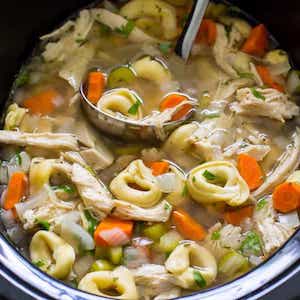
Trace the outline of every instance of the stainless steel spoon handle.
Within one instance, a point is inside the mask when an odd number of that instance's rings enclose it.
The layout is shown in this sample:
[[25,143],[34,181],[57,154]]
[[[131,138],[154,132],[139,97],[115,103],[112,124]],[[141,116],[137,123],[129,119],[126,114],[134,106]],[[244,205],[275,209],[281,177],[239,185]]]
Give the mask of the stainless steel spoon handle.
[[204,15],[209,2],[209,0],[195,0],[194,5],[191,12],[189,16],[189,18],[181,35],[177,42],[175,49],[175,52],[185,60],[187,60],[189,56],[195,39],[197,34]]

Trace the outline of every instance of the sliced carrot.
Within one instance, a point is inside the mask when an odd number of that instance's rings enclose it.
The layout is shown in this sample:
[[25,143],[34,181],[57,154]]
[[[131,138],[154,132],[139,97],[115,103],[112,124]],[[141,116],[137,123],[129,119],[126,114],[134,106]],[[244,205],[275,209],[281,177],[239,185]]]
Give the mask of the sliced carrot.
[[216,40],[217,34],[217,28],[216,24],[213,20],[207,19],[203,19],[196,37],[196,42],[200,43],[204,43],[210,46],[213,46]]
[[238,157],[238,169],[240,174],[246,182],[248,186],[251,191],[257,189],[263,182],[263,173],[261,168],[255,158],[252,157],[246,154],[240,154]]
[[61,97],[56,90],[52,89],[49,89],[33,96],[33,97],[27,99],[23,101],[23,106],[28,109],[31,113],[36,114],[40,114],[44,115],[51,114],[55,109],[56,104],[55,101],[56,101]]
[[[133,221],[131,221],[123,220],[111,217],[107,217],[101,221],[97,227],[94,233],[94,239],[97,245],[100,246],[115,246],[119,245],[112,239],[116,238],[120,239],[120,245],[122,245],[124,240],[126,242],[123,237],[118,236],[118,232],[119,232],[124,235],[123,236],[128,238],[128,241],[131,237],[133,232],[133,225],[134,225]],[[103,239],[103,232],[106,232],[108,237],[107,239]],[[113,232],[114,229],[117,229],[117,231]],[[109,237],[110,231],[111,233],[111,237]]]
[[[175,94],[170,94],[164,98],[160,105],[160,111],[163,111],[167,109],[172,108],[176,106],[187,99],[187,97],[183,95],[174,93]],[[188,112],[192,109],[192,105],[190,104],[185,104],[175,113],[173,115],[171,120],[174,121],[182,119],[183,117],[187,115]]]
[[228,211],[224,213],[224,219],[225,219],[227,223],[238,226],[247,218],[251,218],[253,214],[254,208],[253,206],[246,206],[232,211]]
[[169,163],[164,161],[160,161],[158,162],[152,162],[148,164],[151,169],[152,169],[152,173],[154,176],[158,176],[163,174],[167,172],[169,169]]
[[26,174],[22,172],[17,172],[13,173],[9,181],[8,185],[7,192],[4,202],[4,206],[3,206],[5,210],[13,209],[15,205],[16,204],[20,202],[22,198],[26,195],[27,187],[27,183],[28,183]]
[[300,207],[300,191],[299,184],[289,182],[285,182],[276,187],[274,191],[272,196],[273,202],[273,207],[280,212],[285,213],[291,212],[292,211]]
[[105,85],[105,75],[102,73],[98,71],[93,71],[95,72],[90,72],[88,76],[87,91],[87,96],[88,100],[92,102],[93,104],[97,104],[103,93]]
[[258,65],[257,64],[256,69],[264,84],[279,91],[283,93],[285,90],[283,86],[278,83],[274,81],[268,68],[264,66]]
[[240,50],[248,54],[261,57],[265,54],[268,49],[268,33],[266,27],[262,24],[258,25],[252,29],[248,38]]
[[175,225],[177,230],[184,238],[189,239],[196,241],[200,241],[204,239],[206,235],[206,232],[202,225],[201,225],[194,220],[187,212],[182,209],[177,209],[172,212],[172,221],[174,225]]

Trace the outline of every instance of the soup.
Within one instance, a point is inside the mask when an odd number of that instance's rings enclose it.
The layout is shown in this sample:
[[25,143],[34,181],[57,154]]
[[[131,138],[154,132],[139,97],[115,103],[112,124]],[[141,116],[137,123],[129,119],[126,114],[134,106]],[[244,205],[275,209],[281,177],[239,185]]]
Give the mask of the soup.
[[[183,29],[192,5],[190,0],[132,0],[118,5],[108,1],[82,11],[53,32],[41,37],[41,42],[16,79],[4,119],[4,128],[0,130],[1,156],[0,178],[1,186],[1,219],[8,237],[35,266],[51,276],[86,292],[117,299],[173,299],[235,279],[263,262],[289,239],[299,225],[298,211],[300,203],[300,173],[297,169],[300,161],[299,109],[297,105],[300,83],[299,72],[291,68],[287,53],[276,48],[264,24],[250,24],[236,7],[210,2],[187,63],[175,54],[174,47]],[[87,101],[93,109],[107,116],[107,128],[114,128],[116,136],[120,134],[111,119],[142,126],[151,125],[157,129],[156,141],[130,140],[110,135],[96,128],[82,109],[82,101]],[[165,124],[172,124],[172,132],[164,132]]]

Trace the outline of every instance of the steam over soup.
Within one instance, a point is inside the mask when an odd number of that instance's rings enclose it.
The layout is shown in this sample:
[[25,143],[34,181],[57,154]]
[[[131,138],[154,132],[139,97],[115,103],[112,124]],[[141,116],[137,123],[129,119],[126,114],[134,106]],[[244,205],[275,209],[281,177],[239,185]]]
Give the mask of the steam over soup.
[[[103,5],[80,11],[78,15],[53,32],[42,37],[38,48],[16,78],[10,104],[4,117],[4,128],[0,131],[1,155],[0,179],[1,185],[1,218],[8,236],[37,267],[52,276],[84,291],[117,299],[172,299],[234,279],[260,264],[288,240],[299,225],[298,211],[300,203],[300,174],[297,170],[300,160],[299,108],[296,103],[300,86],[299,71],[291,69],[287,52],[275,48],[264,24],[249,24],[235,8],[211,2],[208,8],[187,63],[174,53],[174,46],[183,28],[192,4],[190,0],[131,0],[119,6],[106,0]],[[115,119],[151,125],[161,130],[165,123],[177,123],[172,132],[160,137],[161,141],[150,144],[138,140],[134,142],[110,136],[93,127],[80,105],[82,95],[95,108]]]

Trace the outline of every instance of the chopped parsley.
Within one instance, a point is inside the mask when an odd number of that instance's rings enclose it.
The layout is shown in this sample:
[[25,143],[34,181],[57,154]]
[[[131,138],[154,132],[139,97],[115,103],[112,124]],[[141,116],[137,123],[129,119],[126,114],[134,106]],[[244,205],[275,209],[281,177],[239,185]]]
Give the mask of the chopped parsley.
[[136,97],[134,98],[136,98],[136,102],[129,108],[128,113],[134,115],[136,115],[140,106],[142,103],[140,99]]
[[193,175],[192,182],[194,182],[195,184],[196,180],[195,175],[194,177]]
[[44,266],[45,264],[46,263],[41,260],[39,260],[32,263],[34,264],[34,265],[39,268]]
[[258,210],[258,211],[262,209],[266,205],[268,201],[264,198],[260,200],[259,200],[258,204],[257,202],[256,210]]
[[28,83],[30,79],[30,75],[28,71],[26,69],[22,69],[18,75],[15,81],[15,85],[17,88],[23,86]]
[[128,38],[128,37],[134,28],[135,27],[135,23],[131,20],[127,20],[129,21],[124,25],[123,24],[120,28],[116,28],[115,31],[121,35],[126,38]]
[[207,287],[206,286],[206,282],[204,278],[200,272],[196,270],[194,270],[193,273],[194,280],[197,285],[201,288]]
[[107,36],[111,34],[112,31],[110,27],[102,23],[99,23],[100,30],[100,34],[103,36]]
[[36,219],[35,221],[38,226],[39,224],[39,227],[43,230],[49,231],[50,227],[50,223],[49,222],[44,220]]
[[189,15],[187,14],[183,16],[180,21],[180,25],[183,29],[184,28],[187,21],[188,21]]
[[253,255],[259,256],[261,253],[261,244],[260,239],[257,233],[250,231],[242,242],[240,250],[241,250],[243,254],[248,255],[255,254]]
[[181,196],[184,197],[186,197],[188,194],[188,189],[186,184],[185,184],[182,190]]
[[165,203],[164,206],[164,210],[169,211],[171,209],[171,205],[169,203]]
[[252,73],[248,72],[243,72],[237,71],[238,76],[241,78],[246,78],[253,79],[254,75]]
[[89,166],[87,165],[86,164],[85,169],[94,176],[96,176],[96,172]]
[[253,96],[264,101],[266,99],[264,95],[260,92],[254,88],[251,88],[251,93],[252,91]]
[[159,48],[162,53],[166,55],[169,53],[172,47],[172,43],[170,42],[165,42],[163,43],[159,43]]
[[212,173],[207,170],[205,170],[202,175],[202,176],[208,180],[213,181],[211,180],[216,180],[217,178],[217,176],[216,175]]
[[75,192],[75,188],[73,186],[67,185],[66,184],[64,185],[52,186],[51,188],[54,190],[61,190],[65,192],[66,193],[70,194],[74,194]]
[[214,231],[211,235],[211,239],[214,240],[219,240],[221,236],[220,231],[218,230],[216,231]]
[[16,161],[19,166],[22,164],[22,158],[20,154],[20,150],[16,152]]
[[91,214],[88,210],[85,210],[84,213],[86,219],[88,223],[88,232],[93,236],[95,230],[98,223],[98,222]]
[[228,38],[229,40],[230,36],[232,29],[232,25],[224,25],[226,33],[227,38]]

